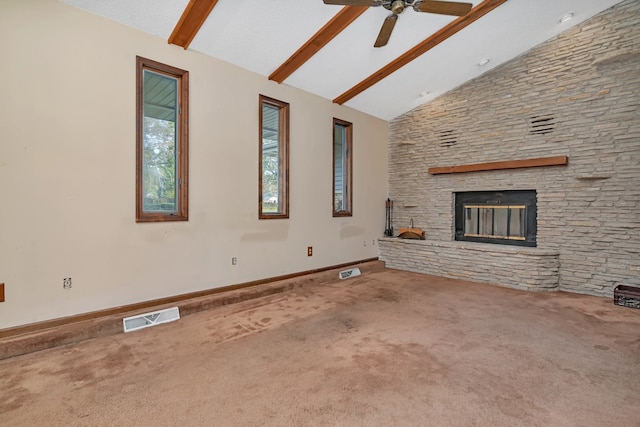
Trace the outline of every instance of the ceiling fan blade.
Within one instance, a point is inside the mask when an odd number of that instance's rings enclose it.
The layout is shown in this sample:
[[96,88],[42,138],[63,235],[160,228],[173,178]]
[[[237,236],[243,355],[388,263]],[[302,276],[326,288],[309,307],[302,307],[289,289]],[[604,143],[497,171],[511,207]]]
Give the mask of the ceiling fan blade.
[[334,5],[357,6],[378,6],[382,5],[382,0],[322,0],[326,4]]
[[414,5],[414,10],[421,12],[433,13],[438,14],[458,16],[464,16],[470,11],[473,6],[471,3],[454,2],[446,1],[425,0]]
[[399,15],[394,14],[390,14],[384,21],[378,36],[375,42],[374,47],[381,47],[385,46],[388,42],[395,25]]

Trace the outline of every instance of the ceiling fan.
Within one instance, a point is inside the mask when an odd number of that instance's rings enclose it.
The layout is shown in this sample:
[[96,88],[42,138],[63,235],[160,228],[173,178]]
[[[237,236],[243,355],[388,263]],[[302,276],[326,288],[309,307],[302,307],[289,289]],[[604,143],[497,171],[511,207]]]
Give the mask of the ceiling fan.
[[392,12],[384,21],[378,36],[373,47],[381,47],[387,45],[399,15],[410,5],[416,12],[422,12],[449,15],[458,16],[464,16],[470,11],[473,5],[469,3],[445,1],[421,0],[323,0],[325,4],[352,6],[382,6],[386,9]]

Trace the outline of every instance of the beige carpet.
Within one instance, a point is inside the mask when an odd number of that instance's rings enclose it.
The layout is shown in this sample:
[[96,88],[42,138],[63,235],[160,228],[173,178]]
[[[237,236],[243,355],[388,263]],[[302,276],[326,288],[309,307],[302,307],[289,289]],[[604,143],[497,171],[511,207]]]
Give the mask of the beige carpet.
[[300,426],[640,426],[640,310],[617,307],[608,299],[561,293],[539,294],[388,270],[323,285],[311,285],[283,293],[186,316],[180,321],[143,330],[84,342],[0,361],[0,426]]

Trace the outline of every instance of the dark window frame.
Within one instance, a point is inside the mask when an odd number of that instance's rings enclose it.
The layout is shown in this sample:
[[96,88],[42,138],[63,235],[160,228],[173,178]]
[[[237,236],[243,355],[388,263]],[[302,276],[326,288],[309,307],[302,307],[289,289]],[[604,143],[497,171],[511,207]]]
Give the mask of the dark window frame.
[[[535,247],[537,244],[537,194],[535,190],[507,190],[503,191],[486,191],[458,192],[454,193],[455,203],[455,215],[454,219],[455,229],[455,240],[508,245]],[[525,235],[525,240],[516,240],[469,236],[464,235],[464,204],[485,205],[525,205],[524,233]]]
[[[259,95],[259,106],[258,165],[258,219],[289,219],[289,156],[290,134],[290,107],[289,103],[272,98],[263,95]],[[277,201],[278,209],[274,212],[265,212],[263,209],[263,179],[263,126],[264,122],[263,111],[264,104],[279,109],[278,140],[278,174],[279,172]]]
[[[333,117],[332,138],[332,163],[333,167],[332,172],[332,213],[333,217],[353,217],[352,200],[353,193],[352,189],[353,181],[352,170],[353,160],[352,156],[353,144],[353,123]],[[336,182],[336,130],[338,126],[345,128],[344,154],[345,158],[344,160],[345,170],[344,176],[346,179],[346,183],[344,183],[343,204],[344,209],[340,210],[336,209],[336,202],[335,198]]]
[[[188,221],[188,174],[189,100],[189,72],[176,67],[171,66],[149,59],[137,56],[136,61],[136,222]],[[176,186],[175,190],[177,209],[172,212],[145,211],[143,203],[143,154],[144,138],[143,134],[144,106],[144,74],[145,70],[175,78],[178,86],[177,95],[177,119],[176,123],[178,127],[176,149]]]

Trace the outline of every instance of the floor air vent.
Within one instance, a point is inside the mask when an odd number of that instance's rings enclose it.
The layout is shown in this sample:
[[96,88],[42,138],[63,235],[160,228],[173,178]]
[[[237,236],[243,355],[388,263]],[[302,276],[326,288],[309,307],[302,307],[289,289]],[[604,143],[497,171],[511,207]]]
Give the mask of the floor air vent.
[[124,333],[146,328],[152,326],[177,320],[180,318],[178,306],[166,309],[152,312],[129,317],[123,319]]
[[339,278],[341,279],[345,279],[361,275],[359,268],[351,268],[353,269],[344,270],[340,272],[339,273]]

